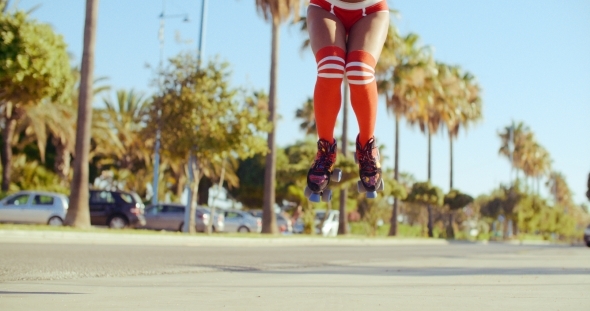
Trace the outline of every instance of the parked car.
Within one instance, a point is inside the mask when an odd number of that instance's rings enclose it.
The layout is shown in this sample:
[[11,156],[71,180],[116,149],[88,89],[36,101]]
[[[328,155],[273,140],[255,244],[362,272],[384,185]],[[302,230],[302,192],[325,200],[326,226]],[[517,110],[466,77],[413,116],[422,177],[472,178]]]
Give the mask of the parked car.
[[587,246],[590,247],[590,225],[587,225],[589,226],[585,229],[584,234],[584,240]]
[[145,206],[137,194],[129,192],[120,191],[98,190],[90,190],[89,201],[91,225],[107,226],[114,229],[120,229],[130,227],[136,227],[145,225],[144,212]]
[[[157,230],[182,231],[184,225],[185,209],[184,205],[177,203],[162,203],[155,205],[151,205],[146,207],[144,215],[146,222],[141,228]],[[197,232],[204,232],[208,223],[210,216],[210,211],[202,206],[196,209],[195,220],[195,227]],[[216,213],[215,217],[216,220],[213,224],[213,231],[224,231],[224,217],[223,213]]]
[[22,191],[7,197],[0,201],[0,222],[19,223],[25,223],[46,224],[54,226],[62,226],[64,222],[68,207],[68,198],[64,195],[52,192],[32,191]]
[[[326,237],[333,237],[337,236],[339,224],[339,210],[329,210],[327,216],[325,211],[315,211],[315,222],[316,234],[320,234]],[[304,224],[300,217],[296,222],[293,227],[293,233],[303,233],[303,228]]]
[[[293,233],[293,225],[291,220],[286,216],[280,213],[275,213],[277,226],[279,230],[279,232],[284,233]],[[249,213],[255,217],[262,219],[262,211],[260,210],[250,210]]]
[[[207,207],[197,207],[196,213],[196,230],[199,232],[205,232],[205,226],[208,225],[210,217],[210,209]],[[225,229],[225,219],[223,211],[219,210],[220,209],[215,209],[215,218],[213,223],[212,228],[214,232],[223,232]]]
[[225,220],[225,232],[237,232],[244,233],[253,232],[260,233],[262,228],[261,218],[255,217],[249,213],[243,211],[233,210],[228,210],[224,212]]

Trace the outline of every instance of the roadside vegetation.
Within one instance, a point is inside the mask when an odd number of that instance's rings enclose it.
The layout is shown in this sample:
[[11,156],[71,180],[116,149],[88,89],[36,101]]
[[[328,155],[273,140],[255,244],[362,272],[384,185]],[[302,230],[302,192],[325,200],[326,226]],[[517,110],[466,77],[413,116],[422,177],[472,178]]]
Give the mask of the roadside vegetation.
[[[109,85],[107,77],[94,78],[92,86],[93,101],[89,158],[89,182],[108,179],[108,187],[136,192],[148,203],[156,191],[158,197],[178,201],[187,187],[198,193],[191,205],[207,205],[209,187],[219,182],[247,209],[264,209],[263,233],[277,233],[272,206],[276,203],[293,216],[303,219],[307,233],[313,233],[314,210],[339,209],[345,216],[340,219],[341,234],[374,236],[424,237],[472,240],[538,239],[554,241],[579,241],[590,219],[587,207],[574,202],[565,177],[552,169],[551,155],[536,138],[533,130],[522,121],[507,120],[507,126],[498,130],[498,153],[512,164],[514,178],[487,194],[465,194],[454,182],[454,168],[453,145],[460,131],[470,130],[483,119],[482,87],[475,74],[458,66],[437,61],[431,47],[422,45],[417,34],[400,34],[393,23],[377,68],[379,91],[390,113],[395,140],[395,159],[384,159],[385,167],[394,166],[385,172],[385,191],[375,200],[368,200],[356,192],[357,169],[351,154],[339,156],[337,166],[343,169],[343,181],[335,185],[333,202],[313,204],[304,197],[305,177],[316,151],[316,134],[312,99],[305,101],[295,114],[303,135],[301,140],[284,147],[274,146],[277,100],[273,82],[268,92],[230,84],[231,65],[214,59],[201,64],[197,53],[187,51],[170,59],[152,75],[154,93],[146,94]],[[7,0],[0,0],[0,113],[2,180],[0,198],[20,190],[44,190],[70,194],[74,172],[71,168],[75,155],[78,97],[82,72],[69,59],[63,38],[48,25],[32,19],[28,12],[6,7]],[[424,144],[428,144],[428,178],[420,181],[412,175],[411,168],[399,167],[399,127],[402,123],[419,129],[424,135]],[[451,160],[448,193],[431,183],[431,137],[440,133],[448,137]],[[275,12],[268,1],[255,1],[261,12],[276,27],[296,15],[294,1],[284,1],[289,12]],[[155,165],[154,152],[158,134],[161,139],[159,165]],[[344,121],[340,145],[351,144]],[[159,167],[157,189],[152,189],[155,167]],[[293,22],[305,32],[305,16]],[[16,225],[0,225],[0,229],[21,228]]]

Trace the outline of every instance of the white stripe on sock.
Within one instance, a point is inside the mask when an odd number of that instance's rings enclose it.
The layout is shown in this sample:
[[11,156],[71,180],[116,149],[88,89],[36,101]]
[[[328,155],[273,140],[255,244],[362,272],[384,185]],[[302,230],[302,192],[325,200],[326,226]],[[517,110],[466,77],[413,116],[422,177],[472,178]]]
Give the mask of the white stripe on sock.
[[336,69],[344,71],[344,66],[335,64],[327,64],[318,68],[318,72],[319,71],[326,69]]
[[374,72],[374,69],[370,66],[364,63],[360,62],[351,62],[346,65],[346,68],[354,66],[357,66],[362,67],[368,69],[372,72]]
[[374,74],[369,72],[359,71],[347,71],[346,75],[349,76],[355,76],[370,77],[374,77]]
[[329,56],[324,58],[318,62],[318,66],[322,64],[322,63],[326,61],[333,60],[343,63],[345,63],[344,59],[340,57],[336,56]]
[[357,85],[361,85],[368,84],[374,81],[375,79],[373,76],[371,79],[365,80],[348,80],[349,85],[350,84]]
[[318,73],[318,77],[327,78],[344,78],[344,74],[330,73]]

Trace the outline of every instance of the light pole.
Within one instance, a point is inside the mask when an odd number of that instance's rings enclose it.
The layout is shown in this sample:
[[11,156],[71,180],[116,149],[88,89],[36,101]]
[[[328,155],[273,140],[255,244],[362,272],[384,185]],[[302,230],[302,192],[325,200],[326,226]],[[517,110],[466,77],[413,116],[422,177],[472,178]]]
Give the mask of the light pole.
[[[200,33],[199,37],[197,61],[197,71],[200,70],[201,61],[204,48],[203,46],[206,22],[206,16],[207,0],[202,0]],[[195,214],[196,206],[192,206],[193,196],[199,195],[197,193],[193,193],[191,185],[188,189],[188,202],[185,211],[185,219],[183,228],[183,232],[190,232],[189,225],[194,225],[191,221],[191,216]],[[198,176],[194,176],[193,167],[197,167],[198,165],[196,153],[198,146],[193,146],[193,150],[190,152],[188,161],[189,173],[189,186],[195,182],[195,178],[199,178]],[[214,222],[214,207],[212,207],[210,211],[210,223]],[[198,131],[198,124],[195,129]]]
[[[158,203],[159,175],[160,158],[161,136],[161,127],[160,123],[161,115],[161,111],[159,108],[157,114],[158,121],[154,150],[154,171],[152,188],[153,188],[152,204],[154,205]],[[170,18],[177,18],[182,17],[184,22],[189,22],[188,14],[183,14],[165,15],[165,3],[163,0],[163,5],[162,12],[159,16],[160,22],[158,37],[160,44],[160,53],[158,71],[158,81],[159,91],[162,92],[162,79],[161,74],[163,69],[164,49],[164,35],[165,19]]]

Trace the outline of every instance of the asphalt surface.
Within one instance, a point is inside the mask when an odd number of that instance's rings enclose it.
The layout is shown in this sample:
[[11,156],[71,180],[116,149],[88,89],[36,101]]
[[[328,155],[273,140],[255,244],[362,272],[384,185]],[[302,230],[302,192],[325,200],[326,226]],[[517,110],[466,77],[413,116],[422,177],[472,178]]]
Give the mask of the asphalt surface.
[[[496,245],[492,246],[487,245],[479,246],[460,244],[449,246],[430,245],[426,246],[397,246],[393,247],[371,246],[295,246],[259,247],[217,246],[193,247],[133,245],[7,244],[0,244],[0,282],[15,281],[60,280],[94,277],[115,277],[208,272],[215,271],[258,271],[279,268],[297,268],[318,267],[343,264],[360,264],[372,262],[406,260],[416,257],[423,258],[457,258],[474,251],[480,254],[512,251],[516,250],[513,246]],[[536,247],[524,247],[517,250],[531,249]]]
[[579,246],[524,246],[520,245],[452,243],[448,245],[327,245],[244,246],[224,245],[222,241],[216,246],[191,246],[34,243],[0,243],[0,310],[187,310],[191,309],[232,310],[389,310],[393,308],[401,310],[495,310],[507,308],[513,310],[590,310],[590,249]]

